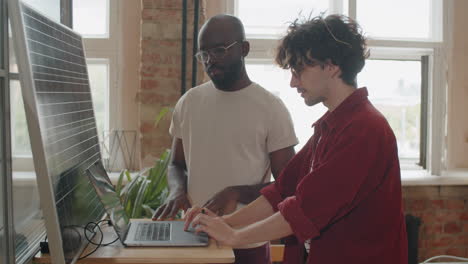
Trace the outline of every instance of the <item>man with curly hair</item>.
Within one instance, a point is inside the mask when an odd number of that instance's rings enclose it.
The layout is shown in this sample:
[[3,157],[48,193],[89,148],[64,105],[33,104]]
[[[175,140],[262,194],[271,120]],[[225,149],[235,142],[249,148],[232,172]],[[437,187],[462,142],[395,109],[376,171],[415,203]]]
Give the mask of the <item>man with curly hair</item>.
[[302,96],[309,107],[322,102],[329,110],[313,125],[314,133],[306,145],[288,164],[277,181],[261,190],[262,196],[234,214],[219,218],[204,208],[194,208],[186,215],[186,226],[192,224],[200,231],[206,232],[217,240],[228,245],[285,238],[286,245],[284,263],[302,263],[304,247],[308,253],[307,263],[348,264],[376,264],[407,263],[407,247],[406,230],[403,212],[399,162],[396,139],[384,116],[369,102],[367,88],[357,88],[356,77],[363,67],[368,54],[365,40],[357,23],[344,16],[332,15],[325,17],[320,16],[303,21],[296,21],[290,25],[286,36],[281,40],[276,56],[277,65],[292,72],[290,84]]

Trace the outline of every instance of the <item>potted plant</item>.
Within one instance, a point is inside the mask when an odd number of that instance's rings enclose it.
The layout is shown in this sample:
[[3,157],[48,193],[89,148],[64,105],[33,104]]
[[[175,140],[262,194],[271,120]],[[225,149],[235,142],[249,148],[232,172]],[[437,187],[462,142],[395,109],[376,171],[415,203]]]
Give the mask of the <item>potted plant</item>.
[[[128,170],[124,170],[120,175],[116,187],[116,191],[120,198],[126,213],[129,218],[151,218],[156,208],[157,208],[164,202],[168,195],[167,172],[170,156],[170,150],[168,149],[162,153],[160,157],[155,163],[153,167],[146,169],[132,177],[130,172]],[[164,116],[172,109],[164,106],[156,116],[154,125],[157,126]],[[124,185],[124,179],[128,182]]]

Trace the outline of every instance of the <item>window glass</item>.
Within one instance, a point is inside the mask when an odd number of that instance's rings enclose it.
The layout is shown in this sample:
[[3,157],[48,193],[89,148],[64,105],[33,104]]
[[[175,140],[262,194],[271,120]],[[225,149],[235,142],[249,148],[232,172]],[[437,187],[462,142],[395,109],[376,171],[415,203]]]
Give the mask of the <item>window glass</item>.
[[15,46],[13,42],[11,27],[11,25],[9,22],[9,35],[8,39],[9,43],[9,48],[8,52],[9,60],[9,71],[12,73],[18,73],[18,67],[16,59],[15,50]]
[[60,0],[21,0],[38,11],[48,17],[60,23]]
[[[13,185],[13,204],[14,212],[13,217],[15,229],[15,252],[17,263],[24,263],[33,253],[45,233],[45,227],[41,209],[40,209],[38,188],[35,173],[14,171],[12,183]],[[31,156],[31,149],[24,111],[24,106],[21,93],[20,84],[18,80],[10,80],[11,99],[12,139],[13,156]],[[20,161],[17,159],[13,159],[12,167],[17,167],[15,163]]]
[[251,79],[276,95],[281,98],[288,109],[291,115],[296,133],[300,143],[295,147],[298,152],[313,134],[313,128],[310,126],[325,113],[326,109],[322,104],[318,104],[312,107],[306,105],[303,98],[298,94],[296,89],[290,87],[289,83],[290,83],[291,74],[289,70],[284,70],[273,64],[261,63],[248,63],[246,66]]
[[22,94],[19,80],[12,80],[10,84],[11,116],[12,143],[12,152],[14,157],[31,157],[32,155],[30,144],[29,136],[26,119]]
[[105,138],[103,137],[104,133],[109,130],[109,111],[106,109],[109,109],[109,104],[108,100],[109,96],[109,67],[107,59],[87,59],[88,73],[90,82],[90,86],[92,93],[93,106],[95,114],[97,124],[97,128],[100,142],[104,143]]
[[289,24],[300,15],[307,17],[310,15],[317,15],[328,10],[328,0],[290,0],[286,1],[282,0],[257,0],[253,1],[249,0],[239,0],[237,3],[237,13],[240,19],[243,23],[248,37],[253,37],[258,36],[263,37],[268,36],[272,37],[284,35]]
[[73,28],[85,37],[96,38],[105,38],[109,36],[109,0],[81,0],[77,1],[73,1]]
[[358,85],[365,85],[368,89],[370,101],[382,112],[387,119],[395,134],[397,139],[399,154],[399,158],[419,159],[420,151],[421,91],[421,61],[375,60],[367,60],[366,65],[363,70],[358,76]]
[[385,1],[365,0],[357,0],[357,20],[365,31],[369,37],[386,38],[398,38],[415,39],[413,38],[427,39],[432,37],[431,21],[432,17],[431,12],[431,1],[425,0],[414,0],[410,1],[402,0]]

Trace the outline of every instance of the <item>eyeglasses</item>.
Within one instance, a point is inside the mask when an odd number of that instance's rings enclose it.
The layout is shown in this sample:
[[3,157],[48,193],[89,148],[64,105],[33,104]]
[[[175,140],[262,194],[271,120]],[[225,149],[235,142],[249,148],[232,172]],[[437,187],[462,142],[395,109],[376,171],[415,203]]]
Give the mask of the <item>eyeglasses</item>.
[[236,41],[235,41],[234,42],[227,46],[221,46],[209,49],[205,51],[200,51],[195,54],[196,59],[201,63],[206,63],[210,58],[213,59],[223,59],[226,55],[228,50],[236,44],[240,42]]

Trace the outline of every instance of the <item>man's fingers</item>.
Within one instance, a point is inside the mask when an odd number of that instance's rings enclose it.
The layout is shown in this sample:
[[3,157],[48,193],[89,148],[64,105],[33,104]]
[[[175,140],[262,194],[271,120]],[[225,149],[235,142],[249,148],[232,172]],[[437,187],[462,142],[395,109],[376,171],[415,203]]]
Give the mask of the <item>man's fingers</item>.
[[194,228],[200,225],[203,225],[204,221],[207,216],[203,214],[198,214],[194,219],[192,222],[192,225]]
[[172,208],[174,205],[174,203],[173,202],[169,202],[165,207],[159,218],[161,219],[165,219],[167,218],[169,213],[170,213]]
[[169,218],[173,219],[177,214],[180,209],[180,206],[176,205],[178,204],[176,203],[175,202],[171,208],[170,213],[169,211],[168,218]]
[[192,208],[191,208],[188,210],[186,215],[185,218],[184,230],[187,230],[189,226],[195,217],[196,216],[200,213],[202,209],[200,207],[196,206]]
[[214,217],[218,216],[215,214],[217,213],[215,213],[209,209],[208,208],[204,208],[204,213],[209,216]]
[[209,236],[209,233],[207,231],[207,227],[204,225],[198,225],[195,229],[195,233],[197,234],[201,232],[204,232],[208,234]]
[[215,202],[215,201],[211,200],[213,201],[208,202],[204,207],[212,211],[212,212],[216,212],[221,208],[220,204]]
[[165,209],[166,205],[164,204],[162,205],[156,209],[156,210],[152,217],[152,220],[158,220],[163,210]]

